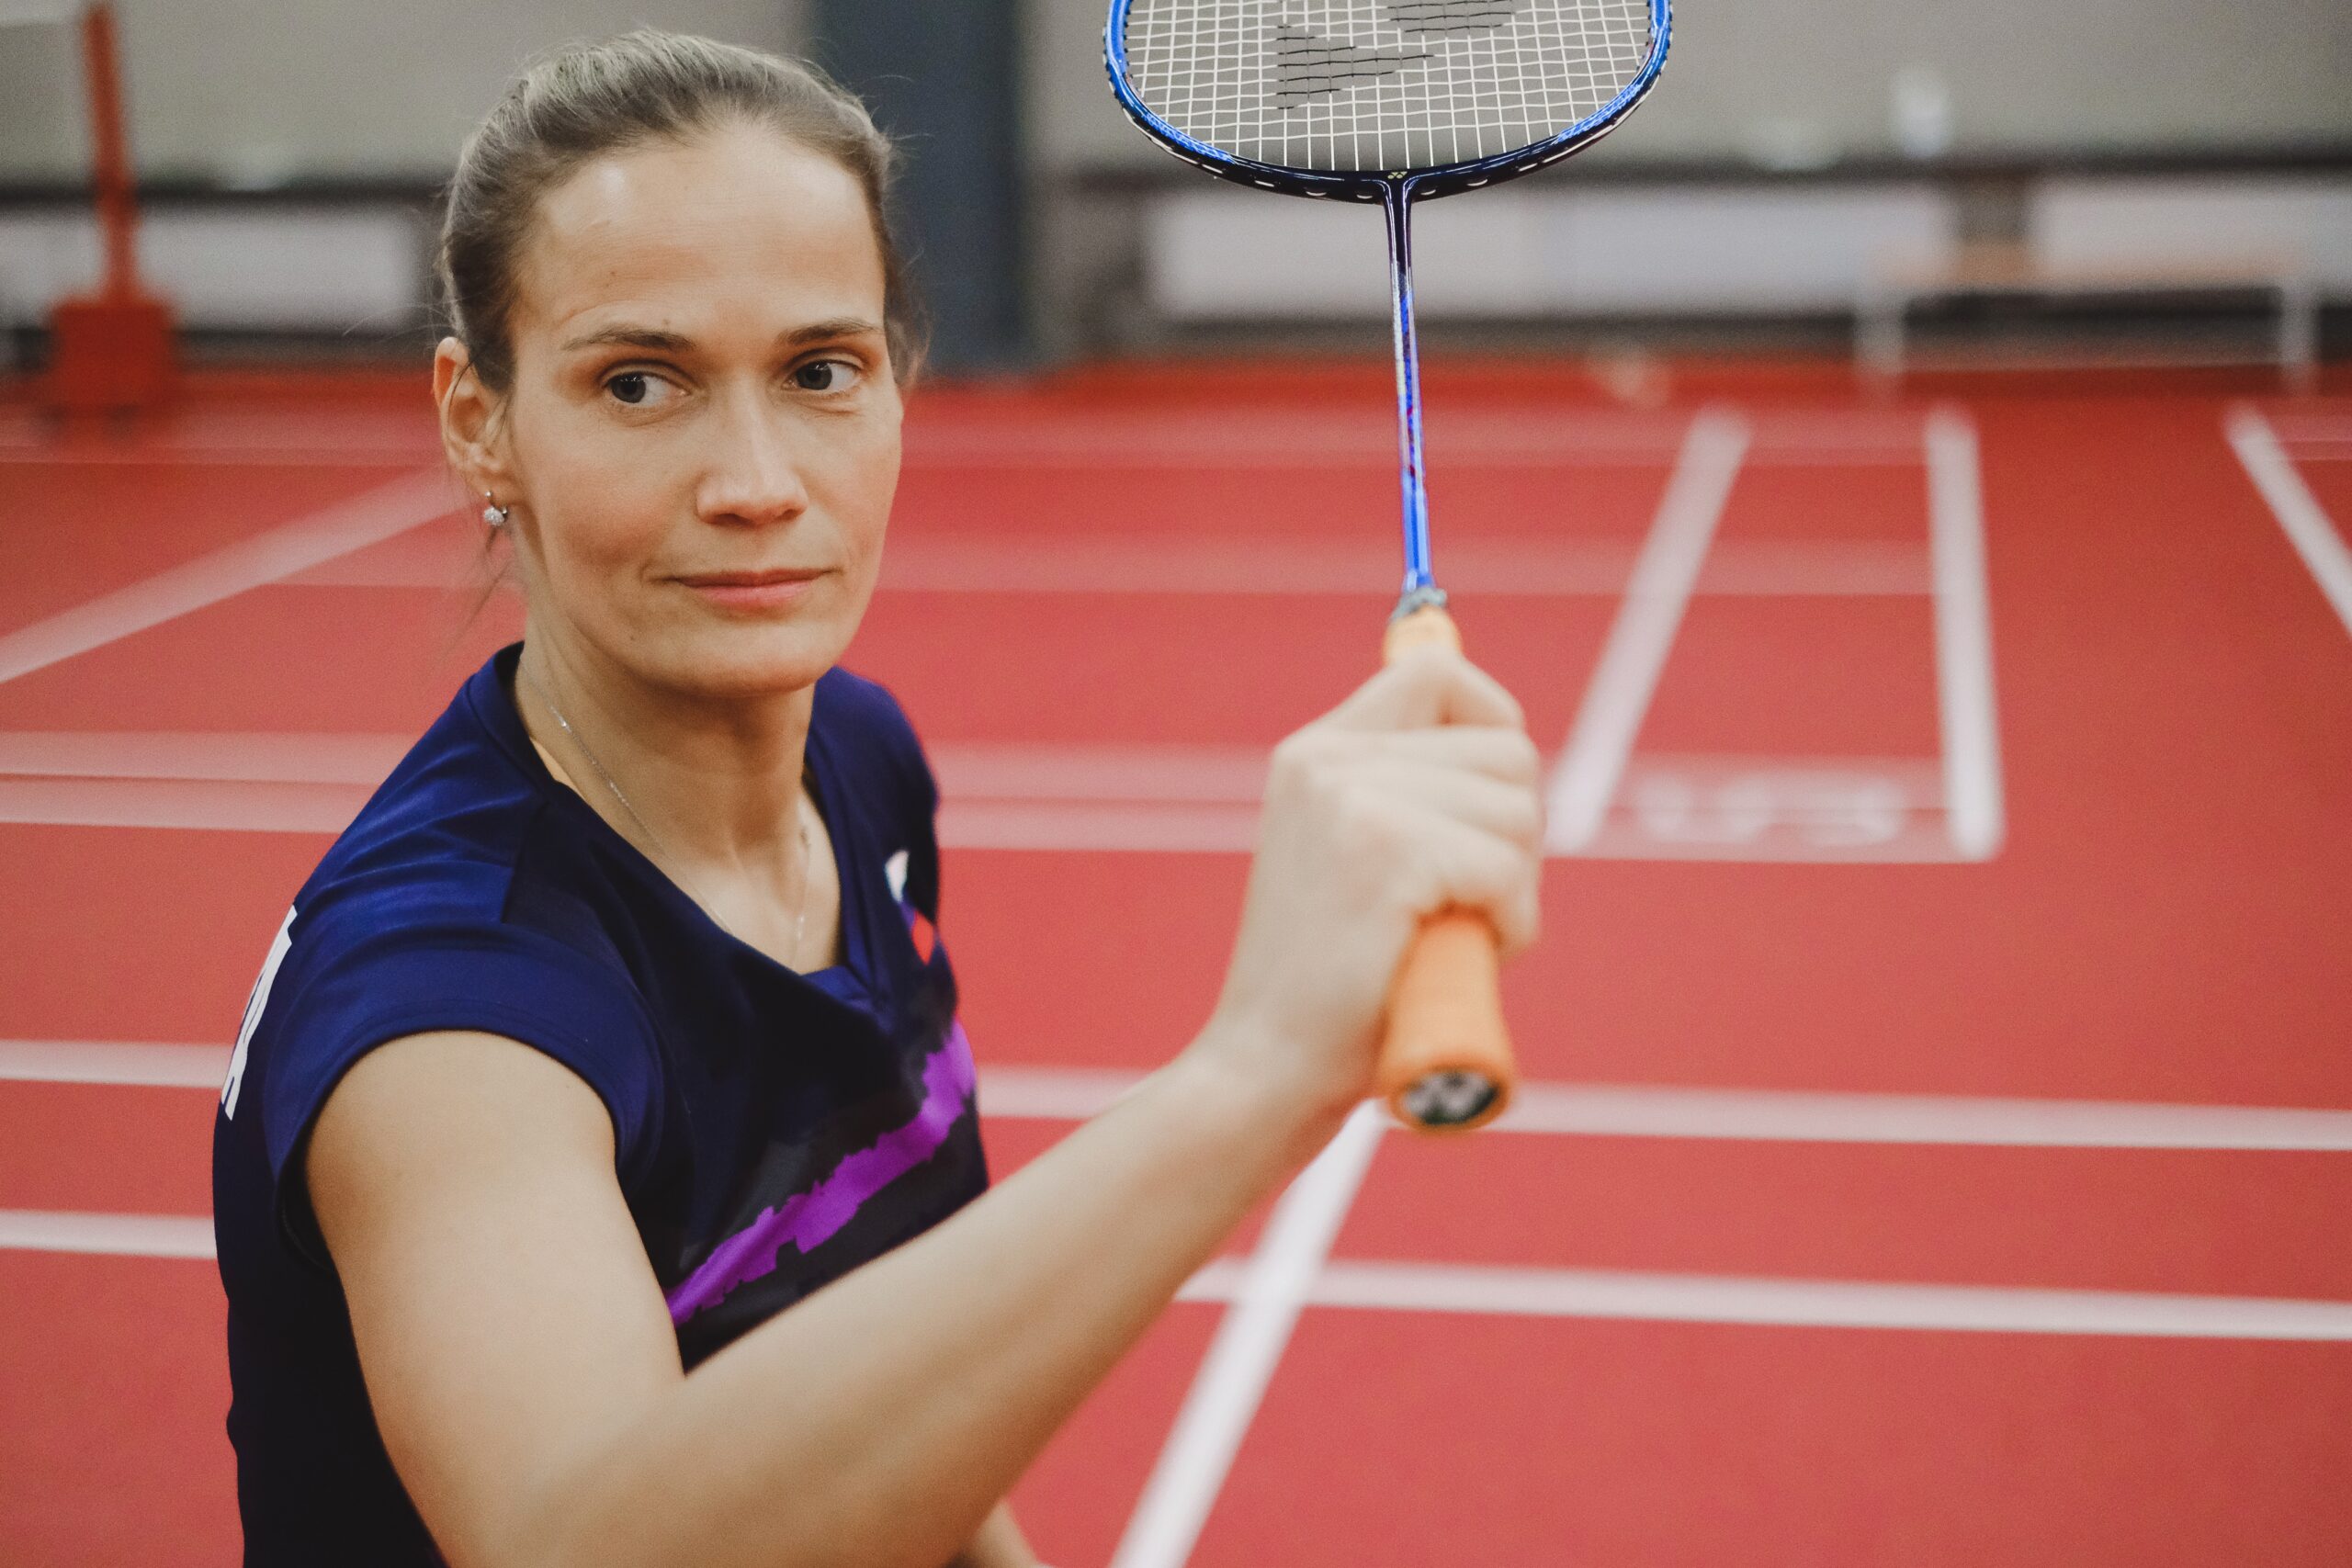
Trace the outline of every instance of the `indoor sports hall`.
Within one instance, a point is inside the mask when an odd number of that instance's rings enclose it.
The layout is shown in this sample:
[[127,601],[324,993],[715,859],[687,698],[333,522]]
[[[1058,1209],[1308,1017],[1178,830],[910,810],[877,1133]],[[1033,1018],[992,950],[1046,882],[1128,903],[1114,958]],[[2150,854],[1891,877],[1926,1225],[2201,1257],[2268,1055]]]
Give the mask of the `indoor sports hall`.
[[[1367,1110],[1235,1235],[1046,1446],[1010,1499],[1039,1560],[1060,1568],[2343,1565],[2352,1547],[2352,12],[2334,0],[2105,0],[2085,6],[1686,0],[1653,96],[1590,153],[1416,210],[1430,552],[1468,654],[1517,694],[1544,757],[1544,935],[1502,972],[1518,1089],[1490,1127],[1420,1134]],[[474,500],[449,473],[429,387],[439,197],[465,133],[535,51],[645,23],[820,59],[868,99],[910,155],[903,209],[933,324],[878,588],[846,662],[898,694],[941,785],[942,942],[953,955],[991,1171],[1001,1181],[1182,1049],[1219,999],[1273,746],[1373,673],[1397,584],[1398,397],[1380,215],[1217,181],[1154,147],[1113,94],[1098,0],[415,0],[405,6],[0,0],[0,1563],[11,1568],[200,1568],[241,1560],[210,1161],[231,1051],[296,888],[469,673],[524,628]],[[1350,6],[1223,4],[1296,28]],[[1355,0],[1411,39],[1428,3]]]

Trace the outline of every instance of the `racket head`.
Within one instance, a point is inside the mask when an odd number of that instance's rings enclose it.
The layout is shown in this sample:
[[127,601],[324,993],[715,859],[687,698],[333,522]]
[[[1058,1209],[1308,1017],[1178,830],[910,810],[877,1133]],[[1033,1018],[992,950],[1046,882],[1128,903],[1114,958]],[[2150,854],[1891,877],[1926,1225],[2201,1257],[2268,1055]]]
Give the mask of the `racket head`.
[[1656,83],[1671,39],[1671,0],[1112,0],[1105,33],[1106,67],[1123,109],[1170,153],[1228,180],[1295,196],[1379,201],[1386,186],[1403,185],[1416,199],[1446,195],[1516,178],[1572,154],[1619,125]]

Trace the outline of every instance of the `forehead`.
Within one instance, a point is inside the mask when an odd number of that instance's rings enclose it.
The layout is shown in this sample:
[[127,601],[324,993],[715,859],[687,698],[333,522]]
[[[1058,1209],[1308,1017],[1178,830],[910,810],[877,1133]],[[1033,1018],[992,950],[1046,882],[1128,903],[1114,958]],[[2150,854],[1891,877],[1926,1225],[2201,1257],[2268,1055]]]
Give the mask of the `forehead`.
[[884,307],[884,268],[867,200],[858,179],[841,164],[764,129],[738,125],[684,141],[650,143],[594,158],[542,197],[526,236],[516,269],[516,325],[562,326],[609,308],[663,315],[667,325],[687,327],[697,318],[766,329],[848,313],[879,320]]

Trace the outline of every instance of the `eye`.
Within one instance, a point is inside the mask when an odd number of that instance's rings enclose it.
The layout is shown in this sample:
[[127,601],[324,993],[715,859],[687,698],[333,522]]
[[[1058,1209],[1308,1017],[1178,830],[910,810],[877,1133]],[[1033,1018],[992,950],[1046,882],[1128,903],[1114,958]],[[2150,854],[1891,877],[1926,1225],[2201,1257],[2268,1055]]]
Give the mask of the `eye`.
[[625,405],[637,408],[657,406],[667,400],[676,390],[667,380],[648,371],[628,370],[611,377],[605,382],[605,390],[617,401]]
[[862,373],[859,367],[848,361],[837,359],[824,359],[810,362],[796,367],[792,374],[793,383],[802,389],[816,392],[839,392],[846,390],[857,384]]

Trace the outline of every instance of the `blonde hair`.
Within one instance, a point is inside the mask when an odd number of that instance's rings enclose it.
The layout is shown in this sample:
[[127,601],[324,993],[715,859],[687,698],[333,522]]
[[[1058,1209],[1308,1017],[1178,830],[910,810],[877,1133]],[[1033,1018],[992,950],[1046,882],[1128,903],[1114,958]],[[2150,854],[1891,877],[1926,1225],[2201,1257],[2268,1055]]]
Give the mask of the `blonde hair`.
[[605,154],[649,142],[684,140],[732,122],[763,126],[844,168],[864,188],[886,272],[886,319],[893,367],[902,382],[913,379],[923,347],[919,314],[887,216],[898,152],[856,96],[806,63],[690,35],[642,29],[601,41],[567,46],[532,64],[508,89],[463,147],[449,189],[436,265],[449,331],[465,344],[479,377],[495,392],[508,389],[514,367],[510,329],[518,259],[542,197],[585,163]]

